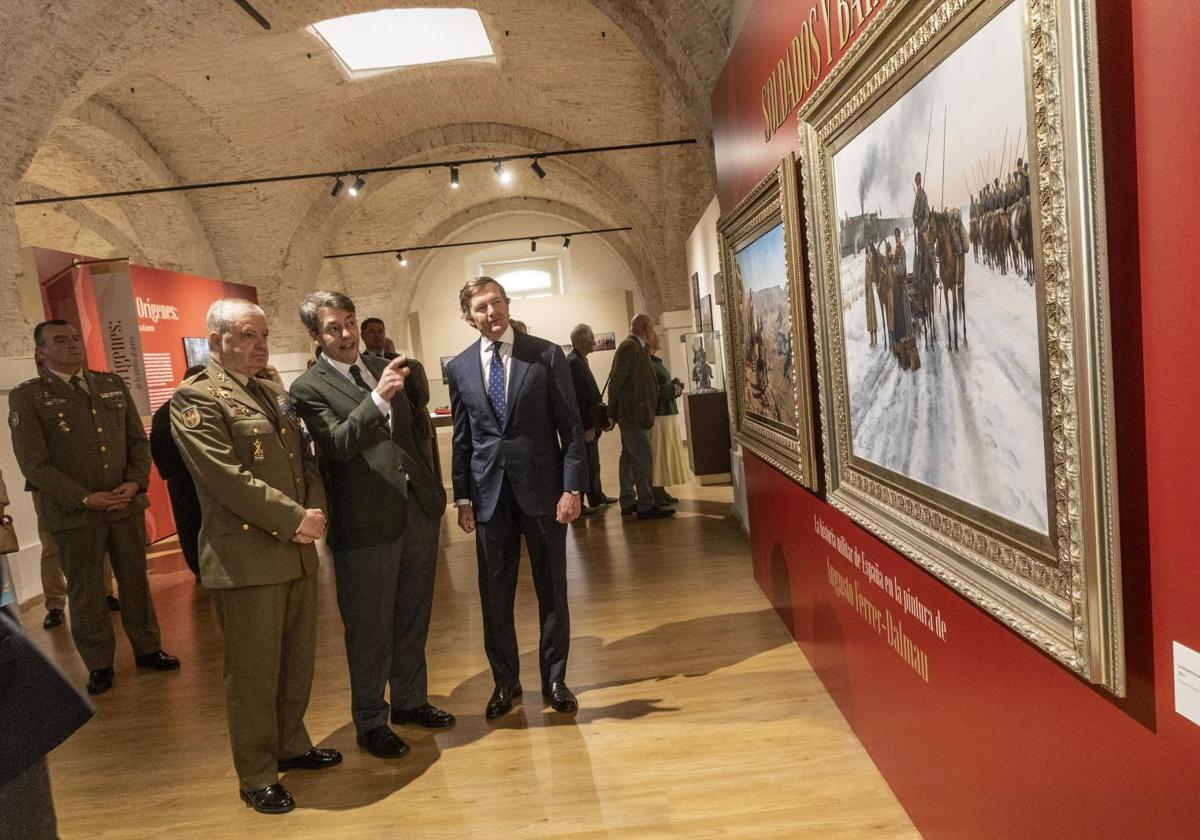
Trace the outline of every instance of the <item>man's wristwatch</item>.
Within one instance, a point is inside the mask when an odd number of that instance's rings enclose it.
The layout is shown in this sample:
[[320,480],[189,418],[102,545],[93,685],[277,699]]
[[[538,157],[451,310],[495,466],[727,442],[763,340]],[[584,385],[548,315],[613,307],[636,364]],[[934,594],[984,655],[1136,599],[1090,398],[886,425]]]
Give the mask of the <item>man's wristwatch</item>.
[[570,495],[575,496],[577,497],[581,495],[581,491],[577,490],[572,490],[568,491]]

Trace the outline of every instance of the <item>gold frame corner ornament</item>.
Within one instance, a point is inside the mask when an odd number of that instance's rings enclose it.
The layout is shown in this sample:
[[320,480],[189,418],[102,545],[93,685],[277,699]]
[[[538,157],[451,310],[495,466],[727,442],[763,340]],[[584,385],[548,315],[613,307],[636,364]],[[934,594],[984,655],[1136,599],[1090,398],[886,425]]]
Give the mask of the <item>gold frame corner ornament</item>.
[[[820,484],[815,444],[816,436],[815,408],[811,390],[812,374],[809,361],[810,340],[808,298],[805,293],[796,162],[790,153],[729,213],[718,222],[720,260],[728,321],[725,326],[726,375],[732,381],[730,410],[734,440],[809,490],[818,491]],[[796,417],[793,425],[772,422],[748,409],[746,397],[745,332],[741,290],[736,288],[740,272],[734,270],[739,249],[782,224],[788,299],[788,333],[791,344],[793,397]]]
[[[814,346],[827,496],[830,503],[1076,674],[1122,697],[1125,692],[1124,645],[1105,223],[1094,0],[899,0],[886,4],[799,112],[804,207],[815,326]],[[1047,451],[1049,538],[1040,547],[1018,532],[900,481],[890,481],[856,461],[851,452],[846,354],[841,312],[840,267],[833,174],[833,155],[864,125],[905,94],[994,17],[1014,3],[1021,7],[1030,159],[1037,161],[1031,203],[1034,220],[1040,354],[1045,371],[1042,384]]]

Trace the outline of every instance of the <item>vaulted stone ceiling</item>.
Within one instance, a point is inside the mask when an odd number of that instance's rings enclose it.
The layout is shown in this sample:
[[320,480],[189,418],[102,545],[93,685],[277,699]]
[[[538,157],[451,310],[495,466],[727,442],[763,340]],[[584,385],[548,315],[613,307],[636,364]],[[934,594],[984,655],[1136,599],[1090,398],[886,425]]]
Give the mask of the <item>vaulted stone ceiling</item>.
[[[519,210],[549,213],[578,225],[634,227],[611,242],[633,273],[650,310],[688,308],[684,242],[714,192],[708,96],[727,50],[732,0],[481,0],[476,3],[497,55],[494,63],[459,63],[410,68],[364,80],[350,80],[325,45],[305,30],[318,20],[385,7],[463,5],[462,1],[368,2],[349,0],[254,0],[274,28],[264,32],[231,0],[8,0],[0,12],[0,294],[12,294],[21,276],[20,245],[40,245],[104,256],[129,256],[137,262],[255,284],[270,314],[291,317],[302,294],[322,282],[336,283],[391,302],[390,323],[402,324],[425,258],[401,274],[380,257],[322,267],[322,253],[444,241],[484,218]],[[516,180],[500,186],[486,164],[462,169],[462,188],[451,192],[444,167],[370,177],[362,196],[332,198],[325,180],[13,209],[15,199],[134,187],[597,146],[695,136],[698,146],[577,156],[543,161],[548,177],[540,182],[523,163],[513,164]],[[1,313],[0,353],[27,353],[27,327],[16,310]]]

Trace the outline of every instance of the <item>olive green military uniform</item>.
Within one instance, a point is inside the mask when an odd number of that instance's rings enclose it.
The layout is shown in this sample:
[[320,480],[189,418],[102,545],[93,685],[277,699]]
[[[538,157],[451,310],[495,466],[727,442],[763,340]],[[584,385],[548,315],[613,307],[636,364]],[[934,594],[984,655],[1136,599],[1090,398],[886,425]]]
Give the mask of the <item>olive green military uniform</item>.
[[[41,493],[39,523],[56,541],[67,583],[72,637],[89,671],[112,667],[115,643],[110,612],[105,598],[104,557],[107,549],[122,597],[121,621],[138,657],[161,649],[159,630],[147,580],[144,515],[150,471],[150,449],[140,416],[122,379],[116,374],[82,370],[80,388],[69,384],[48,370],[41,377],[23,383],[11,392],[9,421],[16,458],[26,480]],[[128,480],[137,483],[140,490],[122,511],[90,511],[82,502],[94,491],[111,491]]]
[[326,507],[319,470],[304,446],[299,424],[282,389],[274,383],[230,373],[214,360],[203,372],[181,383],[171,401],[172,432],[196,485],[203,517],[198,542],[203,585],[213,590],[225,640],[224,695],[234,762],[243,791],[259,790],[278,781],[277,760],[300,756],[313,746],[302,720],[309,701],[314,661],[317,552],[314,545],[291,542],[308,509]]

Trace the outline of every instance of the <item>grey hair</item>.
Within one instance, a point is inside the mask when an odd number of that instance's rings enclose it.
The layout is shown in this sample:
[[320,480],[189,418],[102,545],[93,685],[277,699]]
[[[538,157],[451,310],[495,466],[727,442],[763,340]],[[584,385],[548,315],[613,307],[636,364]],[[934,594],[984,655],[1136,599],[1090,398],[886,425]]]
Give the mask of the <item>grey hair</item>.
[[340,291],[316,290],[308,295],[303,301],[300,306],[299,312],[302,323],[310,333],[317,333],[321,330],[318,315],[319,308],[329,308],[355,314],[356,310],[353,301],[346,295]]
[[206,329],[211,333],[222,335],[232,332],[234,325],[238,319],[247,314],[253,314],[265,317],[265,313],[261,307],[251,301],[240,298],[222,298],[213,302],[206,313]]
[[653,322],[649,315],[644,313],[639,313],[631,320],[630,333],[641,336],[645,330],[646,326],[652,324]]
[[573,328],[570,334],[570,339],[573,346],[578,344],[585,334],[593,331],[589,324],[580,323]]

